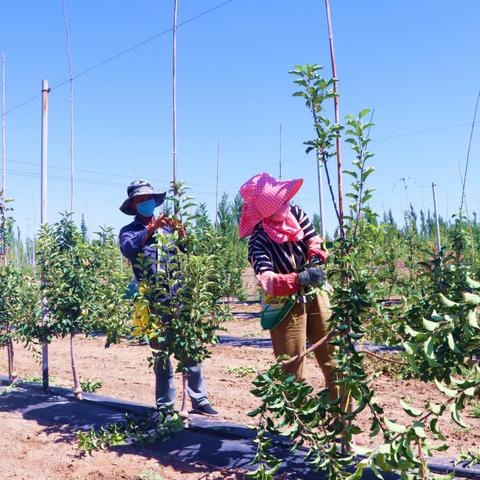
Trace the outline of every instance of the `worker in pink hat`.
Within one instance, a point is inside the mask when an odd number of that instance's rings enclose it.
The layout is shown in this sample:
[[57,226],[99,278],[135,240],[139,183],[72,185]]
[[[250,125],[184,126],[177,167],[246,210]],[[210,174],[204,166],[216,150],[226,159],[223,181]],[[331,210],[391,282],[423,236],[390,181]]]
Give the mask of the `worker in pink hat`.
[[[270,329],[274,353],[277,357],[281,355],[295,356],[305,351],[307,339],[313,344],[328,334],[328,321],[331,315],[329,300],[326,292],[308,294],[314,287],[324,284],[325,278],[321,267],[328,255],[322,248],[322,241],[304,211],[297,206],[289,203],[303,184],[303,179],[278,181],[267,173],[260,173],[249,180],[239,189],[244,202],[239,227],[239,234],[241,238],[249,236],[248,255],[256,276],[269,302],[295,294],[296,301],[284,318]],[[332,397],[336,396],[336,388],[334,382],[334,367],[332,359],[332,346],[326,343],[315,350],[315,357],[324,375],[326,384]],[[303,379],[304,365],[303,360],[286,366],[287,371],[296,375],[297,379]]]

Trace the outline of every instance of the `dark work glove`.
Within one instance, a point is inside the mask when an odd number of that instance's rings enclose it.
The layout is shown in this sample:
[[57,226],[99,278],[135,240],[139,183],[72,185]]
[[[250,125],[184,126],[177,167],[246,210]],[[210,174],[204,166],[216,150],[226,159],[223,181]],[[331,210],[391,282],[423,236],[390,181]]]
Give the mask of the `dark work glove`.
[[312,267],[317,267],[321,265],[322,265],[323,262],[316,256],[314,254],[309,260],[309,266]]
[[302,286],[322,284],[325,282],[325,276],[322,268],[318,266],[319,267],[308,267],[303,271],[298,274],[298,280],[300,285]]

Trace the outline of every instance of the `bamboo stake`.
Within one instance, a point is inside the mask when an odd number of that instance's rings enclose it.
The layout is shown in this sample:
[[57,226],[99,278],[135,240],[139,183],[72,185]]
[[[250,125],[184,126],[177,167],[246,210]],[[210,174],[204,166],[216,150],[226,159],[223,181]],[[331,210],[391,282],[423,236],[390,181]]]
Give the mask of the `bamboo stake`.
[[476,105],[473,118],[470,135],[468,148],[467,153],[467,157],[464,175],[462,190],[462,196],[461,201],[460,210],[462,210],[464,201],[465,199],[465,188],[467,176],[467,173],[469,162],[471,146],[476,119],[478,108],[480,97],[480,89],[477,96],[477,98]]
[[[42,111],[41,134],[41,217],[40,221],[42,225],[47,222],[47,173],[48,151],[48,95],[50,90],[48,84],[48,80],[42,80]],[[42,371],[43,389],[48,391],[49,385],[48,347],[47,342],[42,342]],[[42,298],[42,316],[41,321],[43,327],[46,322],[47,311],[45,298]]]
[[[2,144],[2,196],[1,200],[2,204],[2,263],[7,266],[8,262],[8,244],[6,235],[7,221],[6,190],[7,187],[6,182],[6,104],[5,81],[5,69],[6,61],[4,52],[2,52],[2,126],[1,130]],[[13,384],[17,378],[17,374],[15,370],[15,363],[14,346],[12,338],[9,337],[7,344],[8,375],[10,384]],[[6,323],[6,331],[8,335],[11,331],[11,327],[10,323]]]
[[176,45],[177,23],[177,0],[174,0],[173,31],[173,51],[172,74],[172,105],[173,123],[172,127],[173,153],[173,184],[174,196],[177,192],[177,162],[176,139]]
[[282,125],[280,125],[279,132],[279,179],[283,178],[282,177]]
[[[173,187],[174,195],[177,195],[177,161],[176,138],[176,59],[177,61],[176,48],[177,22],[177,16],[178,4],[177,0],[174,0],[173,31],[173,48],[172,71],[172,96],[173,126],[172,130],[173,144]],[[182,385],[183,389],[182,394],[182,404],[180,412],[180,415],[184,417],[185,426],[188,427],[187,395],[188,383],[188,378],[186,372],[182,376]],[[176,203],[175,210],[178,210]]]
[[6,111],[5,76],[5,65],[6,61],[4,52],[2,52],[2,130],[1,134],[2,138],[2,203],[5,208],[5,203],[6,196]]
[[33,250],[32,251],[32,260],[33,278],[36,278],[36,251],[35,253],[36,245],[36,241],[35,234],[37,230],[36,217],[35,209],[36,209],[35,199],[34,188],[32,187],[31,193],[33,212],[33,225],[32,246]]
[[[465,205],[465,212],[467,220],[467,223],[470,224],[470,220],[469,215],[468,206],[467,202],[466,197],[464,194],[465,184],[465,180],[466,180],[462,174],[460,160],[458,164],[458,165],[460,181],[462,186],[462,198],[463,202]],[[463,212],[462,204],[461,203],[460,210],[460,214],[464,213]]]
[[1,124],[2,152],[2,194],[1,198],[2,218],[2,240],[1,238],[2,245],[1,260],[3,264],[7,265],[7,249],[8,247],[6,237],[6,106],[5,83],[5,53],[2,51],[2,120]]
[[317,177],[318,185],[319,205],[320,227],[320,231],[319,233],[321,238],[324,239],[325,235],[324,220],[324,214],[323,191],[323,181],[321,167],[322,169],[322,156],[318,148],[317,150]]
[[441,251],[440,231],[438,214],[437,209],[436,194],[435,189],[436,185],[432,182],[433,201],[434,203],[434,212],[436,228],[437,251],[439,255]]
[[70,185],[71,190],[70,203],[70,211],[73,212],[74,206],[74,88],[72,64],[71,58],[70,37],[70,32],[66,7],[65,0],[62,0],[63,11],[66,34],[66,42],[67,46],[66,48],[69,72],[70,94],[70,168],[71,172]]
[[[333,83],[334,81],[333,88],[335,94],[334,99],[335,123],[339,125],[340,121],[339,105],[338,96],[338,82],[334,49],[333,33],[329,0],[325,0],[327,19],[330,51]],[[342,179],[341,143],[339,135],[336,139],[337,159],[338,190],[339,227],[341,239],[344,239],[343,216],[343,202]]]
[[[2,177],[1,212],[2,216],[1,220],[2,224],[1,264],[8,265],[8,246],[6,233],[7,223],[6,190],[6,105],[5,82],[5,64],[6,66],[5,52],[2,52],[2,116],[1,127],[2,149]],[[14,345],[12,339],[9,337],[7,344],[7,357],[9,382],[12,384],[16,379],[17,375],[15,370],[14,357]],[[6,325],[6,332],[8,335],[11,331],[11,327],[8,322]]]
[[218,203],[219,183],[219,172],[220,152],[220,144],[218,140],[217,145],[217,153],[216,174],[216,186],[215,207],[215,227],[219,226],[218,225]]

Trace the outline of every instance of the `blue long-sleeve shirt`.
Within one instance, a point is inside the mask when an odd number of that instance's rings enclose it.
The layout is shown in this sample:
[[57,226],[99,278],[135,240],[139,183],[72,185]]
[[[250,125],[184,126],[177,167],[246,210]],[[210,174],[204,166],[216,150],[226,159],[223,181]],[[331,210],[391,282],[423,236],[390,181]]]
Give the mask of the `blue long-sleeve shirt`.
[[[122,254],[131,262],[136,279],[139,281],[145,278],[151,279],[156,277],[157,272],[157,265],[158,251],[155,246],[156,242],[152,235],[145,243],[145,237],[147,234],[147,228],[136,216],[134,221],[121,229],[119,235],[119,243]],[[139,254],[143,254],[146,258],[147,262],[144,270],[139,263]],[[167,268],[171,254],[168,254],[160,266],[163,270]],[[162,227],[159,231],[166,234],[172,233],[169,227]],[[170,300],[170,295],[163,300]]]

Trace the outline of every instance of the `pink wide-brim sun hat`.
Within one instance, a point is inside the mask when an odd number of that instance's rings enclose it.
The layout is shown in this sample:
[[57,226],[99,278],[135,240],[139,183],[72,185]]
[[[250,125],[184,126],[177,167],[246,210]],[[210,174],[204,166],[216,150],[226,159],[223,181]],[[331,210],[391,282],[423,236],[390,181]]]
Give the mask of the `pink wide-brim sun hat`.
[[242,238],[252,234],[256,225],[264,219],[273,215],[298,192],[303,183],[303,179],[282,180],[278,180],[266,173],[260,173],[248,180],[240,189],[240,194],[244,201],[239,226],[239,237]]

